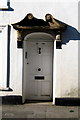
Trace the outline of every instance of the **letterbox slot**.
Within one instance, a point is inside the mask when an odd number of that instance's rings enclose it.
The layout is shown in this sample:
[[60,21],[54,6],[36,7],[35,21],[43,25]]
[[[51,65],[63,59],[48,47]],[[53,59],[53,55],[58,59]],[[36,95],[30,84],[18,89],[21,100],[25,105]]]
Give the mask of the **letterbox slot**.
[[34,76],[35,80],[44,80],[44,76],[35,76],[35,78]]

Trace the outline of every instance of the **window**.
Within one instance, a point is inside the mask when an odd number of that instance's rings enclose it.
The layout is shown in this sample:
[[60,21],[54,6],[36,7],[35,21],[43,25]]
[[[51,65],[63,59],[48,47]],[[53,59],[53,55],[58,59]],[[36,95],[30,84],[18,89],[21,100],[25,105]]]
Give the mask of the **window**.
[[8,8],[7,1],[8,0],[0,0],[0,9],[7,9]]

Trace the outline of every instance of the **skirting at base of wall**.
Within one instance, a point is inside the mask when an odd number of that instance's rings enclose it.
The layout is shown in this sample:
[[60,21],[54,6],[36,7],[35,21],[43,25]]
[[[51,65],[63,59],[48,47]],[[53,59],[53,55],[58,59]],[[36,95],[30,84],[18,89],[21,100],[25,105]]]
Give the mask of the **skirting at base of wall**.
[[80,98],[56,98],[55,101],[55,105],[66,106],[80,106]]
[[10,95],[12,96],[3,96],[1,97],[0,95],[0,97],[2,100],[1,104],[12,104],[17,105],[18,104],[22,104],[22,96],[14,95]]
[[[55,105],[59,105],[59,106],[80,106],[80,98],[57,98],[55,99]],[[2,97],[0,96],[0,101],[2,99],[2,102],[0,102],[0,104],[14,104],[15,105],[15,104],[22,104],[22,96],[15,95],[14,96],[12,95],[12,96],[2,96]],[[28,100],[26,103],[29,102]],[[37,102],[35,101],[36,104],[38,101]],[[32,102],[30,101],[30,103]],[[50,102],[48,101],[48,102]],[[40,101],[39,102],[40,102]]]

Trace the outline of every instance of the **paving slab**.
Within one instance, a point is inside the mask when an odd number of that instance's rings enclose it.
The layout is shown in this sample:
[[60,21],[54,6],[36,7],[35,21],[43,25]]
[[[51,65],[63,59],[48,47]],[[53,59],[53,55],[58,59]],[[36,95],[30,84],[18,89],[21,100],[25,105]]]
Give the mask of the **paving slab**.
[[57,106],[47,103],[41,103],[43,104],[39,103],[40,104],[32,103],[34,104],[30,104],[16,105],[2,105],[2,118],[28,118],[26,119],[30,118],[34,118],[38,119],[36,118],[41,118],[41,120],[42,120],[43,117],[44,119],[44,120],[48,118],[77,118],[79,117],[79,113],[80,107],[76,106]]
[[51,106],[49,107],[47,107],[46,116],[46,118],[54,118],[52,117],[59,118],[78,118],[78,114],[79,110],[78,112],[78,107],[74,107],[60,106],[54,106],[56,107]]

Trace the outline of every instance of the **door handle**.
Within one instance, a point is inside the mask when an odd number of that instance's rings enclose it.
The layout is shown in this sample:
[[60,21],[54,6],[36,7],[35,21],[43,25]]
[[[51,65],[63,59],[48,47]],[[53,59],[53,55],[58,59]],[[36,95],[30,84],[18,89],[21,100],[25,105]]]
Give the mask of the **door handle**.
[[25,59],[27,59],[27,52],[25,52]]

